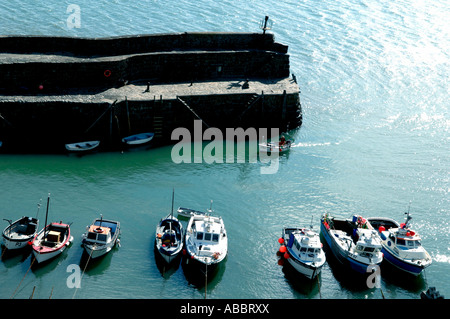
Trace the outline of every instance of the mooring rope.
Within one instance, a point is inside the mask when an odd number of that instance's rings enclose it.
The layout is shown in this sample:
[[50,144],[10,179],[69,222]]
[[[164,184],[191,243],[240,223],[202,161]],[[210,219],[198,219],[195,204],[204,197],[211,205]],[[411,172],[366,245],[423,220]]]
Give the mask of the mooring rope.
[[[87,260],[84,268],[80,278],[80,284],[81,286],[81,282],[85,272],[88,264],[92,255],[92,254],[94,250],[95,249],[92,249],[90,254],[89,255],[88,260]],[[74,299],[76,294],[78,290],[78,287],[76,287],[73,295],[72,299]],[[95,245],[94,247],[96,247]]]
[[29,271],[33,265],[33,264],[36,259],[36,257],[33,257],[33,259],[30,266],[29,267],[26,273],[19,284],[16,289],[12,295],[10,299],[12,299],[21,285],[27,275]]

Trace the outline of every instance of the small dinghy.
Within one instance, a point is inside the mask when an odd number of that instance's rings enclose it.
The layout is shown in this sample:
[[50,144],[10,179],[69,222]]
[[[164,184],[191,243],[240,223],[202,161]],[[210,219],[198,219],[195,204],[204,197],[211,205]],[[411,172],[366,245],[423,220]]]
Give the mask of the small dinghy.
[[148,143],[153,139],[154,135],[154,133],[148,132],[146,133],[142,133],[129,136],[122,139],[122,142],[129,146],[135,146],[142,145]]
[[100,142],[101,141],[84,141],[86,142],[82,142],[67,144],[65,144],[66,150],[70,151],[71,152],[85,152],[93,150],[99,146]]
[[224,260],[227,255],[228,247],[228,241],[227,234],[222,217],[211,215],[212,210],[210,209],[207,213],[197,214],[192,214],[188,223],[186,230],[185,240],[186,262],[187,263],[199,264],[201,272],[206,267],[210,267],[207,271],[212,270]]
[[259,148],[260,152],[265,152],[270,153],[274,152],[281,153],[288,151],[291,147],[291,143],[288,141],[283,145],[279,145],[275,143],[263,143],[259,144]]
[[10,250],[19,249],[27,246],[30,241],[34,238],[37,232],[39,222],[37,218],[29,217],[25,216],[13,222],[9,220],[4,219],[9,222],[9,226],[4,229],[2,235],[3,239],[3,243],[6,248]]
[[381,240],[382,252],[384,255],[384,259],[394,266],[401,270],[411,274],[417,276],[427,267],[431,265],[433,259],[421,244],[421,238],[417,233],[410,229],[409,222],[412,218],[407,211],[406,222],[400,224],[396,221],[390,218],[380,217],[374,217],[366,218],[372,227],[378,230],[378,234]]
[[321,232],[332,252],[338,261],[344,265],[350,265],[350,268],[361,274],[367,274],[369,265],[380,265],[383,259],[383,255],[381,251],[382,246],[379,238],[376,232],[365,219],[360,216],[353,216],[352,220],[335,218],[328,214],[324,214],[321,220]]
[[271,153],[273,152],[278,153],[282,153],[287,151],[291,149],[292,141],[288,140],[280,139],[280,142],[276,143],[272,142],[260,143],[259,146],[259,151],[262,152]]
[[193,215],[195,214],[200,215],[204,215],[205,213],[200,211],[187,208],[179,207],[177,210],[178,215],[184,217],[190,218],[192,214]]
[[87,231],[82,236],[82,245],[87,253],[92,259],[97,258],[106,254],[111,251],[116,244],[120,245],[120,241],[119,237],[120,233],[120,222],[111,220],[104,220],[101,214],[101,217],[94,220],[91,225],[87,227]]
[[156,228],[155,237],[155,242],[157,250],[164,260],[169,264],[177,257],[183,248],[183,227],[180,221],[175,217],[173,215],[174,191],[172,197],[172,210],[170,214],[161,220],[158,224]]
[[[33,255],[38,263],[42,263],[55,257],[62,253],[70,244],[73,240],[70,231],[70,225],[68,224],[54,222],[49,224],[36,235],[31,243]],[[50,193],[47,202],[47,210],[46,214],[45,225],[47,222],[48,210],[50,197]]]
[[298,272],[310,279],[314,279],[321,271],[326,259],[320,240],[319,234],[311,229],[303,228],[287,227],[282,229],[282,237],[278,240],[281,245],[280,252],[284,253],[284,257],[293,267]]

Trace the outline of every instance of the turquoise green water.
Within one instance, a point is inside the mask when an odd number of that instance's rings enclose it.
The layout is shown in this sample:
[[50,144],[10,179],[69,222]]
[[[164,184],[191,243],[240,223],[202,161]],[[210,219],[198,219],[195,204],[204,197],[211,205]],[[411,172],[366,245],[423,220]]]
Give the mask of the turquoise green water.
[[[68,29],[66,23],[68,1],[51,1],[38,5],[32,0],[18,6],[15,1],[0,4],[0,34],[35,34],[89,36],[196,31],[259,31],[258,23],[266,14],[271,17],[276,40],[289,45],[291,69],[300,84],[304,123],[301,128],[291,132],[296,142],[289,154],[281,156],[278,173],[269,175],[260,174],[261,163],[195,164],[174,164],[171,158],[171,147],[124,153],[99,153],[81,157],[61,155],[0,155],[0,217],[11,219],[27,214],[35,214],[37,201],[44,200],[39,214],[44,220],[46,193],[51,192],[49,216],[51,220],[72,222],[73,245],[50,264],[29,270],[31,259],[30,254],[4,255],[0,264],[0,298],[29,298],[35,286],[34,298],[96,298],[100,293],[105,298],[204,298],[204,287],[191,279],[182,267],[160,271],[155,260],[153,245],[154,230],[159,219],[170,212],[172,189],[175,188],[175,206],[208,209],[211,199],[216,213],[223,216],[229,236],[229,257],[208,284],[208,298],[382,298],[381,291],[386,298],[416,299],[429,286],[435,286],[446,297],[450,296],[449,199],[450,183],[448,79],[450,43],[448,17],[450,9],[445,1],[346,1],[334,1],[196,2],[142,1],[137,4],[131,1],[81,1],[81,29]],[[319,218],[325,211],[345,218],[358,213],[367,216],[381,215],[401,220],[411,201],[412,226],[423,237],[423,244],[433,258],[433,264],[418,278],[413,280],[382,269],[381,289],[371,289],[356,283],[331,262],[325,264],[319,282],[307,283],[298,279],[288,268],[279,266],[276,253],[282,226],[309,225],[312,215],[315,229],[319,230]],[[82,265],[81,235],[89,223],[101,213],[105,218],[118,219],[122,225],[121,247],[88,267],[77,290],[67,287],[68,265]]]

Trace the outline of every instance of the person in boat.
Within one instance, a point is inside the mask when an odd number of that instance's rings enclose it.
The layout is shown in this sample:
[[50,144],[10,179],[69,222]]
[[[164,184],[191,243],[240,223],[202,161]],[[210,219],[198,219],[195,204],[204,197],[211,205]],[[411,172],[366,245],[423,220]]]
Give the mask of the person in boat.
[[279,146],[282,146],[286,144],[286,141],[284,136],[281,136],[279,143]]

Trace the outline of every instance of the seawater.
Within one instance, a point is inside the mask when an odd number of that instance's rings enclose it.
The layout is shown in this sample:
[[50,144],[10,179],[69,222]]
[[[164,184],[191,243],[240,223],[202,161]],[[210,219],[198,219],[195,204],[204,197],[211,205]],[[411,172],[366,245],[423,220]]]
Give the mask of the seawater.
[[[172,189],[175,189],[175,205],[207,210],[212,199],[215,212],[223,216],[229,235],[229,255],[225,263],[208,283],[208,298],[324,298],[390,298],[417,299],[422,291],[433,285],[446,297],[450,296],[449,198],[450,142],[449,88],[450,46],[449,26],[450,7],[445,0],[357,1],[353,0],[279,1],[135,1],[121,0],[75,1],[80,9],[80,28],[71,28],[67,21],[70,14],[67,9],[74,1],[25,1],[9,0],[0,3],[0,34],[96,37],[138,34],[217,31],[232,32],[261,32],[259,24],[266,14],[270,17],[276,40],[289,46],[291,69],[300,86],[304,122],[301,128],[289,132],[296,142],[290,152],[280,158],[280,167],[276,174],[260,174],[261,163],[232,163],[216,164],[196,163],[174,164],[171,158],[171,147],[120,153],[99,153],[81,157],[61,155],[0,155],[0,218],[12,219],[36,213],[38,201],[43,199],[39,215],[43,224],[47,194],[51,192],[49,220],[72,222],[73,245],[54,261],[42,267],[30,267],[31,254],[4,255],[0,265],[0,298],[29,298],[35,287],[34,298],[121,298],[204,298],[204,286],[191,281],[182,268],[158,269],[153,248],[155,227],[159,219],[170,212]],[[319,230],[319,218],[324,211],[345,218],[357,213],[366,216],[386,216],[402,221],[410,205],[413,227],[423,238],[423,244],[433,258],[433,263],[420,277],[413,279],[382,270],[381,289],[361,286],[331,262],[326,264],[318,281],[306,284],[287,268],[278,265],[278,241],[282,227],[292,225],[308,226],[312,222],[315,229]],[[100,214],[122,222],[121,247],[85,269],[80,288],[75,291],[67,286],[67,266],[82,263],[81,235],[89,223]]]

